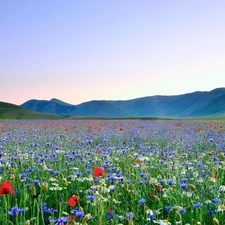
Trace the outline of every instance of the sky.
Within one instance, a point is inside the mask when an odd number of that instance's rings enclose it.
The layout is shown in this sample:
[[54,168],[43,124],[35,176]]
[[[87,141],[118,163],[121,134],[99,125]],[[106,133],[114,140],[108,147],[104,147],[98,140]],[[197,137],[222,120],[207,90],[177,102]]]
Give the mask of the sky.
[[147,96],[162,95],[177,95],[199,91],[209,91],[219,87],[225,87],[225,0],[219,0],[123,0],[19,0],[0,0],[0,101],[13,103],[19,105],[31,99],[48,100],[56,98],[71,104],[77,104],[93,100],[124,100]]

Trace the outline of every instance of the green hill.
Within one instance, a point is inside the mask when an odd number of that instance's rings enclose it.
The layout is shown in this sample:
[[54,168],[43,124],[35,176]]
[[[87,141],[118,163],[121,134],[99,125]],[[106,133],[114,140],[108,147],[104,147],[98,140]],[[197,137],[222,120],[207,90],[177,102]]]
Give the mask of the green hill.
[[16,105],[4,102],[0,102],[0,119],[7,119],[5,120],[12,119],[62,119],[66,117],[64,116],[55,115],[42,113],[32,111],[21,107]]

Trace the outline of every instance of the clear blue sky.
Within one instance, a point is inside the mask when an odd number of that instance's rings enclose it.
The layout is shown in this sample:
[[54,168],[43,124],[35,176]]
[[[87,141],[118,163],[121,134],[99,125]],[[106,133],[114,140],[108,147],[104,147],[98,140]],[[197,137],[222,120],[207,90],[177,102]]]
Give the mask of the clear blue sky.
[[211,0],[134,0],[42,0],[38,1],[32,0],[1,0],[0,8],[0,100],[17,104],[21,104],[30,99],[45,99],[58,98],[69,103],[74,104],[96,99],[116,100],[121,99],[131,99],[144,96],[163,95],[174,95],[197,91],[208,91],[218,87],[225,87],[225,0]]

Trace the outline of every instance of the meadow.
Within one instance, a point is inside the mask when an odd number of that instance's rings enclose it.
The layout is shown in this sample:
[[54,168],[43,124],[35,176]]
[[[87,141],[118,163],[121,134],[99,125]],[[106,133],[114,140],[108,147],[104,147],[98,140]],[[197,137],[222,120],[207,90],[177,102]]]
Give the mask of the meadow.
[[224,123],[220,122],[189,121],[119,120],[72,120],[50,121],[0,121],[0,225],[70,225],[77,224],[108,225],[131,224],[150,225],[156,224],[167,225],[174,225],[178,224],[187,225],[225,225],[225,142]]

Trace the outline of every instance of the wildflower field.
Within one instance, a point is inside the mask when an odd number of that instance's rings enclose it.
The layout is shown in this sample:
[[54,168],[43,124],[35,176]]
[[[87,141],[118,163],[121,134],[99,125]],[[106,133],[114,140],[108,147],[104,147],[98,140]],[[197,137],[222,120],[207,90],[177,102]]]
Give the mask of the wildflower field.
[[133,224],[148,225],[152,224],[171,225],[179,224],[186,225],[205,225],[225,225],[225,136],[223,123],[209,122],[124,120],[120,121],[83,120],[77,121],[61,120],[63,121],[0,121],[0,225],[7,225],[61,225],[84,224],[102,225]]

